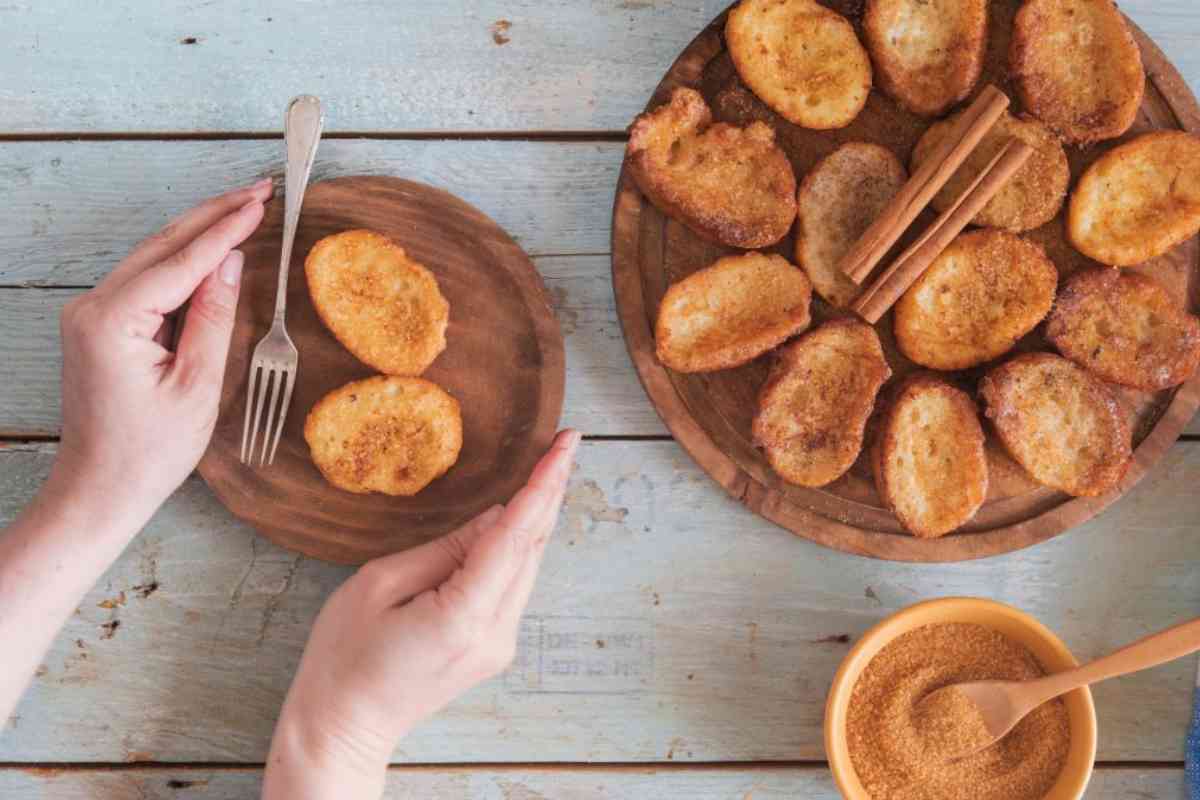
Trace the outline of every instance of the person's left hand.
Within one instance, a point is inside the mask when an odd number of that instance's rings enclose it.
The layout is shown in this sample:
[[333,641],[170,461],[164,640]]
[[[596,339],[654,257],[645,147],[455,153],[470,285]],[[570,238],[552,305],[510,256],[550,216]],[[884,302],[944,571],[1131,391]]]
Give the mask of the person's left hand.
[[369,561],[328,599],[315,624],[277,725],[267,768],[265,798],[378,797],[386,765],[399,737],[471,687],[505,669],[514,657],[520,619],[533,589],[545,546],[557,520],[580,435],[564,430],[534,470],[527,485],[504,507],[495,507],[450,534],[410,550]]
[[[206,448],[214,428],[240,282],[242,254],[234,249],[258,227],[273,186],[266,180],[212,199],[189,211],[133,250],[98,286],[67,304],[61,318],[63,346],[63,431],[52,483],[75,497],[97,497],[127,508],[133,524],[148,517],[193,470]],[[176,351],[169,350],[172,328],[168,316],[189,301]]]

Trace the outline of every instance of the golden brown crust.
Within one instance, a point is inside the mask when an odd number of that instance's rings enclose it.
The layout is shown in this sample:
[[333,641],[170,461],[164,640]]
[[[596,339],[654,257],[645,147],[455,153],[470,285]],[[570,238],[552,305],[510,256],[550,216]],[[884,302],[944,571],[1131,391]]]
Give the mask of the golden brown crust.
[[1101,380],[1069,360],[1050,353],[1032,353],[1016,357],[990,371],[980,382],[979,393],[986,405],[986,414],[1010,455],[1038,482],[1075,496],[1098,496],[1114,488],[1125,474],[1132,458],[1131,433],[1125,414],[1112,392]]
[[385,236],[368,230],[350,230],[323,238],[313,246],[304,263],[308,289],[318,316],[343,346],[363,362],[388,375],[420,375],[446,347],[445,334],[449,318],[449,306],[432,272],[407,256],[404,250]]
[[[1034,229],[1048,222],[1058,214],[1066,197],[1070,176],[1068,160],[1060,139],[1044,125],[1033,118],[1016,118],[1006,112],[933,199],[932,204],[939,212],[948,209],[970,184],[1012,138],[1020,139],[1035,148],[1032,156],[1009,180],[972,220],[975,225],[1001,228],[1014,232]],[[914,173],[948,133],[957,119],[957,115],[946,120],[934,123],[919,140],[912,153],[911,168]]]
[[902,187],[907,178],[904,167],[892,151],[880,145],[861,142],[852,142],[843,145],[815,165],[801,183],[797,199],[796,260],[806,271],[816,291],[834,307],[847,307],[863,290],[838,268],[839,262]]
[[987,44],[988,0],[869,0],[863,20],[864,39],[874,65],[876,80],[882,89],[914,113],[926,116],[938,116],[969,95],[981,73]]
[[1200,364],[1200,320],[1180,308],[1165,290],[1150,278],[1133,272],[1096,267],[1077,273],[1064,285],[1046,325],[1046,338],[1064,355],[1107,381],[1149,391],[1159,390],[1180,384],[1189,378]]
[[808,327],[810,319],[811,284],[802,271],[780,256],[751,253],[726,257],[672,285],[663,296],[655,329],[657,356],[663,364],[679,372],[705,372],[735,367],[750,361]]
[[1157,131],[1139,136],[1113,149],[1092,163],[1081,177],[1072,195],[1068,215],[1067,234],[1073,246],[1097,262],[1117,266],[1131,266],[1161,255],[1200,231],[1200,137],[1181,131]]
[[1015,18],[1009,57],[1010,70],[1024,107],[1069,142],[1082,144],[1118,137],[1130,129],[1142,101],[1145,79],[1139,49],[1121,13],[1111,0],[1026,0]]
[[904,294],[894,308],[894,328],[898,347],[910,359],[931,369],[947,370],[964,369],[1003,356],[1044,318],[1053,305],[1058,275],[1057,270],[1040,247],[1006,231],[983,229],[958,236]]
[[329,393],[314,405],[306,419],[304,433],[315,465],[332,485],[354,493],[380,492],[391,495],[407,496],[416,494],[455,465],[462,445],[462,423],[459,405],[453,397],[431,381],[413,377],[377,376],[349,383]]
[[894,392],[883,418],[872,452],[872,462],[878,493],[908,531],[917,537],[928,538],[940,536],[959,528],[973,517],[985,500],[988,487],[988,469],[984,437],[975,404],[967,394],[938,378],[925,374],[908,377]]
[[626,153],[628,167],[639,188],[655,206],[709,241],[746,249],[766,247],[782,239],[790,229],[795,216],[795,174],[784,152],[775,143],[774,130],[758,120],[741,129],[724,123],[712,124],[711,112],[699,93],[689,88],[677,88],[669,103],[639,116],[631,127]]
[[843,318],[827,322],[779,351],[778,359],[759,395],[759,409],[752,428],[755,443],[762,447],[772,468],[786,481],[803,486],[824,486],[844,474],[854,463],[862,449],[865,427],[872,413],[877,392],[891,374],[875,329],[859,321]]
[[725,31],[727,49],[741,79],[761,100],[790,122],[811,129],[834,129],[844,127],[854,120],[866,103],[873,82],[870,60],[848,19],[812,0],[743,0],[728,15]]

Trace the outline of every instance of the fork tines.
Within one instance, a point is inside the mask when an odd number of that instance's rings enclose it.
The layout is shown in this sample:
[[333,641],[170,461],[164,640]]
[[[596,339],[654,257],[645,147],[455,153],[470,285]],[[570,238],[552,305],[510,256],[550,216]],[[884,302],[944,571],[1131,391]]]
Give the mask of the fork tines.
[[[255,358],[250,370],[240,460],[249,466],[254,460],[258,429],[263,426],[263,436],[259,466],[272,464],[286,418],[295,379],[284,364],[263,362]],[[262,426],[262,413],[265,406],[266,424]]]

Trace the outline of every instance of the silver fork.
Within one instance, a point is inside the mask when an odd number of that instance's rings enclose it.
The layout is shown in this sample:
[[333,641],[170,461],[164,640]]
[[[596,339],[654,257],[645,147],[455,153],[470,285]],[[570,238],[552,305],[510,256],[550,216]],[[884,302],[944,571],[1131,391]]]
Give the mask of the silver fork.
[[285,213],[277,292],[273,322],[268,334],[261,339],[255,348],[251,361],[240,459],[245,464],[251,464],[254,458],[255,446],[264,407],[266,416],[259,467],[273,463],[298,373],[298,352],[285,328],[285,311],[289,269],[294,240],[305,191],[323,125],[323,115],[319,98],[302,94],[290,101],[285,116],[286,167],[285,172]]

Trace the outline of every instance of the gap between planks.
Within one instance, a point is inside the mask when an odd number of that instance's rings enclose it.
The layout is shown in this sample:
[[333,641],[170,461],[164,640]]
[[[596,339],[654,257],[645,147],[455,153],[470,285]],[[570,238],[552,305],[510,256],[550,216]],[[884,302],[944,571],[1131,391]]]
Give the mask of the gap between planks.
[[[582,131],[578,130],[540,131],[510,131],[496,130],[474,131],[405,131],[365,130],[361,131],[337,131],[323,133],[321,139],[367,139],[397,141],[500,141],[533,142],[622,142],[628,141],[628,133],[624,130]],[[122,132],[51,131],[23,133],[0,133],[0,143],[23,142],[84,141],[93,142],[156,141],[226,141],[249,140],[283,140],[283,131]]]
[[[643,434],[615,435],[611,434],[593,435],[584,434],[582,440],[586,442],[662,442],[673,441],[673,437],[669,435]],[[39,434],[17,433],[0,431],[0,446],[7,445],[54,443],[59,442],[61,437],[53,434]]]
[[[510,772],[540,771],[605,772],[626,772],[637,773],[651,770],[665,772],[736,772],[752,770],[822,771],[829,769],[828,762],[820,760],[776,761],[753,761],[678,762],[674,761],[622,762],[498,762],[392,763],[388,765],[389,771],[447,773],[467,771]],[[263,770],[266,764],[258,762],[237,763],[233,762],[0,762],[0,771],[35,771],[51,773],[93,772],[228,771],[250,772]],[[1179,770],[1185,767],[1184,761],[1095,761],[1095,770]]]

